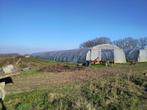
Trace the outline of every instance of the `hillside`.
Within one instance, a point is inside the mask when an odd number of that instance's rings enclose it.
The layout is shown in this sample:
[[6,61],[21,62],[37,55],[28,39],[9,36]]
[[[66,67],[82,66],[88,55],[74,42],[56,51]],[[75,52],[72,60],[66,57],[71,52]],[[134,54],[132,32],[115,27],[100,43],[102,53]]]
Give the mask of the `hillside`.
[[[47,61],[33,58],[16,57],[14,58],[8,58],[0,60],[0,64],[4,64],[4,62],[15,64],[16,61],[21,58],[21,62],[16,66],[21,72],[21,74],[12,78],[14,83],[12,84],[7,84],[5,90],[6,88],[7,94],[4,103],[8,110],[50,110],[71,110],[71,109],[75,110],[79,109],[90,110],[96,110],[97,108],[101,109],[116,110],[122,110],[125,108],[129,110],[142,110],[142,106],[145,109],[147,106],[147,93],[145,92],[147,88],[147,71],[146,67],[147,63],[139,63],[135,65],[123,64],[115,64],[110,67],[106,67],[103,65],[93,65],[89,67],[82,67],[72,63],[56,62]],[[27,67],[31,68],[26,71],[21,71],[22,69]]]

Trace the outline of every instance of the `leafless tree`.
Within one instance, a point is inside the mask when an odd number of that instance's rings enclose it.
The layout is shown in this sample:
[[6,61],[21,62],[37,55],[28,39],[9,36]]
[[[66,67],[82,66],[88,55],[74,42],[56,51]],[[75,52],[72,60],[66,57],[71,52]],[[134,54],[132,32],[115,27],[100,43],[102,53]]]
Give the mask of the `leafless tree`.
[[111,44],[112,43],[110,38],[104,37],[98,37],[92,40],[87,41],[81,44],[80,43],[80,48],[88,48],[101,44]]
[[137,41],[139,41],[139,47],[142,49],[146,47],[147,45],[147,37],[142,37],[144,38],[141,38]]
[[[147,45],[147,37],[143,37],[143,38],[136,39],[132,37],[127,37],[125,38],[114,41],[113,40],[113,44],[114,44],[123,49],[126,51],[127,50],[135,49],[136,48],[140,48],[142,49],[146,47]],[[89,40],[85,42],[80,45],[80,48],[88,48],[101,44],[110,44],[112,43],[110,38],[104,37],[98,37],[92,40]]]
[[[130,57],[129,53],[134,50],[135,52],[135,50],[140,48],[139,44],[139,40],[131,37],[126,37],[128,38],[121,39],[113,42],[114,44],[123,49],[124,49],[124,50],[126,57],[127,60],[131,60],[130,59],[129,57]],[[131,57],[132,57],[132,56],[131,55]]]
[[130,49],[137,48],[139,46],[138,43],[138,39],[135,39],[131,37],[128,37],[126,38],[114,41],[113,43],[119,47],[123,49]]

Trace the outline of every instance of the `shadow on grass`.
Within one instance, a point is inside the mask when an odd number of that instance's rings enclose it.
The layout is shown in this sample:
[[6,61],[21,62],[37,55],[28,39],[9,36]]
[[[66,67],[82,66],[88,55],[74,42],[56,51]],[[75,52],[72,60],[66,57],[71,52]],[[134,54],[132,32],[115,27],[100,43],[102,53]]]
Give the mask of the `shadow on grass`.
[[2,99],[0,99],[0,103],[2,108],[0,109],[3,110],[7,110],[7,109]]

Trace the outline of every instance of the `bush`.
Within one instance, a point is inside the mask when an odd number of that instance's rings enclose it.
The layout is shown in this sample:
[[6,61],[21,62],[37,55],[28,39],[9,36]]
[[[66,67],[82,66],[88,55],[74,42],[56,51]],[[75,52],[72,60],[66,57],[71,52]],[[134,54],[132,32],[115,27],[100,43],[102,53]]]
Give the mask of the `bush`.
[[141,75],[133,75],[130,77],[130,81],[131,81],[137,85],[142,86],[144,86],[142,85],[146,82],[144,81],[147,81],[146,75],[145,77],[143,74],[139,74]]
[[[137,85],[132,81],[124,77],[108,76],[110,77],[105,77],[98,79],[93,80],[86,82],[79,87],[81,88],[78,88],[78,92],[73,91],[67,92],[69,90],[64,90],[65,92],[61,93],[56,91],[52,92],[46,91],[34,91],[30,93],[22,93],[14,97],[10,97],[13,99],[7,101],[9,103],[11,103],[11,100],[13,100],[14,101],[12,106],[16,106],[15,107],[16,110],[33,110],[31,109],[38,110],[140,110],[142,99],[141,101],[142,91],[142,87]],[[142,83],[144,84],[142,85],[146,87],[146,83]]]
[[59,110],[125,110],[123,109],[132,110],[140,110],[141,104],[141,99],[139,98],[142,94],[139,87],[130,81],[126,80],[127,79],[112,77],[108,77],[110,78],[103,78],[99,80],[93,80],[88,82],[81,87],[81,92],[78,94],[70,94],[72,93],[63,96],[55,94],[54,96],[54,100],[53,97],[49,102],[49,109],[54,110],[54,109]]
[[96,80],[89,82],[82,87],[82,93],[85,98],[86,96],[87,101],[96,109],[109,110],[121,110],[125,109],[130,110],[139,110],[140,108],[141,100],[138,98],[143,94],[140,92],[140,88],[131,82],[121,78],[111,77],[113,78],[108,78],[104,79]]
[[15,109],[18,110],[32,110],[32,105],[30,104],[24,103],[26,104],[20,103],[17,104]]

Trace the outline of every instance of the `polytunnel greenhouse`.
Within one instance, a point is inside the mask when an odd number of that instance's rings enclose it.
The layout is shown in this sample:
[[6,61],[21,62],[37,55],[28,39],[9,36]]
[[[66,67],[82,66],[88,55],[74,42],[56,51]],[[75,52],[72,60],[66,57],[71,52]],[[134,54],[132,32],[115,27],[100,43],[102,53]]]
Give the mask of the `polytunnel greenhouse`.
[[32,54],[33,57],[37,57],[38,58],[50,60],[54,61],[58,61],[69,62],[82,63],[86,61],[87,54],[90,49],[86,49],[88,48],[84,49],[79,49],[67,50],[59,51],[55,51],[40,53],[36,53]]
[[118,47],[114,45],[108,44],[101,44],[103,45],[98,45],[94,47],[89,49],[87,48],[75,49],[71,50],[55,51],[47,52],[35,53],[31,55],[34,57],[55,61],[73,62],[78,63],[85,63],[87,61],[92,61],[96,59],[98,59],[100,61],[108,61],[106,60],[113,61],[115,63],[126,63],[126,60],[125,55],[123,50]]
[[127,53],[129,54],[126,54],[126,57],[129,62],[129,60],[132,61],[143,62],[147,62],[147,49],[142,49],[137,48],[129,50],[128,51]]
[[121,49],[115,45],[107,44],[100,44],[102,45],[98,45],[96,46],[91,48],[90,53],[89,51],[90,60],[95,60],[97,58],[101,61],[108,61],[106,60],[113,61],[115,63],[126,63],[126,59],[125,54],[123,50],[124,49]]

